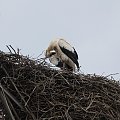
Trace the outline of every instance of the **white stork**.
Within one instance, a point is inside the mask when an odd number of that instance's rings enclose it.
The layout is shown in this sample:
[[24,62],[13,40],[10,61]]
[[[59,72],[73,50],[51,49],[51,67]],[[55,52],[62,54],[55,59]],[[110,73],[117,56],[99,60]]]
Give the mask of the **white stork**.
[[[59,63],[62,65],[59,67],[63,66],[63,70],[65,68],[69,69],[67,68],[71,68],[74,72],[75,71],[75,67],[76,65],[79,71],[78,55],[75,49],[67,42],[63,39],[58,39],[51,41],[51,42],[48,48],[47,49],[45,54],[46,58],[49,58],[51,63],[53,62],[53,64],[56,65],[56,63],[58,64]],[[54,63],[55,62],[56,62],[55,64]]]

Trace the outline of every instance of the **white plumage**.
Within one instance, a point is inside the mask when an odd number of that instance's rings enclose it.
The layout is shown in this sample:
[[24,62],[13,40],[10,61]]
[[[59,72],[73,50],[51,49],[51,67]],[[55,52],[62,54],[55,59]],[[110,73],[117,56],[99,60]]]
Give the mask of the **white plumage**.
[[[51,63],[54,63],[51,61],[55,60],[57,63],[57,60],[59,64],[59,62],[63,63],[63,68],[67,68],[67,69],[71,68],[74,72],[75,71],[75,67],[76,65],[79,70],[78,55],[75,49],[67,42],[63,39],[57,39],[52,41],[51,42],[47,49],[45,54],[46,58],[49,58]],[[50,58],[54,57],[53,58],[53,59]]]

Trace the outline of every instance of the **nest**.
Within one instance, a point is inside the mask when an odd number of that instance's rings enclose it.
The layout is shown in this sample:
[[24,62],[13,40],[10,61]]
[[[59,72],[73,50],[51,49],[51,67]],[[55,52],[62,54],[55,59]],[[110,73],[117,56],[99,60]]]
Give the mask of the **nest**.
[[14,120],[120,120],[120,84],[114,80],[107,77],[97,75],[93,74],[94,75],[86,74],[88,75],[78,73],[78,74],[73,73],[68,71],[62,71],[51,69],[47,63],[41,59],[39,60],[33,60],[27,57],[23,56],[18,53],[8,53],[0,52],[0,108],[3,112],[5,116],[4,119],[7,120],[11,119]]

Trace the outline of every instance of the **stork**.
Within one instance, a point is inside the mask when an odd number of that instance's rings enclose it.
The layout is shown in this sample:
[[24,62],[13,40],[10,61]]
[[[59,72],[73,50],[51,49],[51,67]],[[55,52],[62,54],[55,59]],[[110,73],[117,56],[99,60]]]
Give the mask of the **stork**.
[[52,63],[51,61],[55,60],[57,64],[60,63],[62,63],[60,67],[63,66],[63,68],[67,68],[68,67],[72,69],[72,71],[75,71],[76,66],[79,71],[78,55],[74,47],[71,46],[68,42],[63,39],[57,39],[52,41],[51,42],[48,47],[45,54],[46,58],[49,58],[50,62]]

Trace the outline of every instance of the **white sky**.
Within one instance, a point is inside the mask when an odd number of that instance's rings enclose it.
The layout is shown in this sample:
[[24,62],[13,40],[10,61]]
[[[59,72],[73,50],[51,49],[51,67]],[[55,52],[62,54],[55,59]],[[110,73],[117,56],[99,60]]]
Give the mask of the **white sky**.
[[[92,74],[94,73],[102,75],[114,74],[115,73],[120,73],[120,0],[0,0],[0,50],[4,51],[8,51],[5,45],[11,45],[15,48],[20,48],[22,54],[31,56],[36,57],[47,47],[49,43],[52,39],[61,37],[65,39],[73,45],[78,53],[79,57],[79,61],[81,65],[81,69],[84,73],[88,73]],[[118,81],[120,78],[120,74],[114,76]]]

